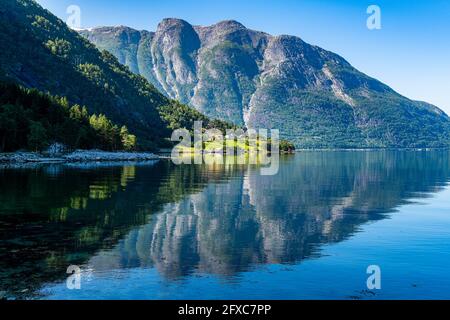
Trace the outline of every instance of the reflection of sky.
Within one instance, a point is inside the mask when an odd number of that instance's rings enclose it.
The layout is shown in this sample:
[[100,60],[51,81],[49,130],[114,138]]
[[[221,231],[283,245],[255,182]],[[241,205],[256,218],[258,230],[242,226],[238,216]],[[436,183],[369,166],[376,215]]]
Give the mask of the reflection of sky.
[[[450,0],[418,0],[414,1],[404,0],[389,1],[385,0],[370,1],[362,0],[325,0],[321,1],[309,0],[289,0],[249,1],[233,0],[221,1],[199,0],[169,0],[163,1],[149,0],[130,0],[126,1],[112,0],[37,0],[44,6],[65,20],[67,16],[65,12],[68,5],[77,4],[82,8],[82,27],[89,27],[103,25],[126,25],[140,29],[154,30],[161,19],[169,17],[183,18],[193,24],[208,25],[226,19],[238,20],[250,28],[276,34],[290,34],[299,36],[308,42],[340,54],[361,71],[382,81],[408,97],[433,103],[450,113],[450,82],[448,78],[450,71],[450,43],[448,36],[450,32]],[[374,3],[382,8],[382,31],[369,31],[366,27],[366,8]]]
[[[41,288],[53,283],[50,297],[65,298],[300,298],[344,298],[364,289],[365,267],[375,264],[382,267],[384,289],[381,298],[448,298],[450,253],[448,244],[450,239],[450,190],[447,186],[450,181],[449,151],[412,152],[408,151],[346,152],[304,152],[281,158],[280,172],[275,176],[261,176],[256,168],[192,166],[173,166],[161,161],[153,166],[131,166],[89,169],[85,167],[43,170],[4,170],[0,176],[0,221],[0,234],[4,236],[5,250],[0,250],[0,285],[20,293],[25,288]],[[65,267],[72,264],[80,265],[86,272],[81,292],[69,292],[65,287]]]
[[[346,299],[350,298],[413,299],[449,299],[450,279],[447,275],[450,256],[448,245],[450,238],[450,216],[447,211],[450,206],[450,187],[428,199],[420,199],[419,203],[403,206],[391,218],[362,226],[361,231],[346,241],[323,246],[320,258],[303,261],[295,265],[279,265],[271,264],[238,274],[225,281],[221,278],[210,274],[195,274],[182,281],[169,281],[161,276],[156,269],[133,268],[126,270],[117,269],[110,272],[88,272],[82,275],[81,290],[71,291],[66,289],[65,283],[47,286],[43,291],[58,299],[74,298],[81,299],[103,298],[112,299],[301,299]],[[369,265],[377,265],[381,267],[382,282],[382,290],[376,291],[374,296],[366,291],[366,270]],[[114,251],[100,253],[100,255],[115,255]]]

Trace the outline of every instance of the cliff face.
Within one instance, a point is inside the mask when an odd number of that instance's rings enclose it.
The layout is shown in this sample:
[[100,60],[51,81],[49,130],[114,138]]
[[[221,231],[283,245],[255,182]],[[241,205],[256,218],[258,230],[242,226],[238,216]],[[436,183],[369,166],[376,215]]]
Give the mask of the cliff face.
[[448,145],[449,117],[436,107],[423,103],[409,100],[382,83],[356,70],[343,58],[333,53],[309,44],[294,36],[275,36],[248,29],[236,21],[223,21],[211,26],[193,26],[185,21],[177,19],[165,19],[159,25],[155,33],[134,30],[126,27],[104,27],[81,31],[81,34],[98,46],[111,52],[134,72],[144,76],[167,96],[188,104],[211,117],[231,121],[239,125],[280,129],[283,137],[294,141],[298,147],[425,147]]

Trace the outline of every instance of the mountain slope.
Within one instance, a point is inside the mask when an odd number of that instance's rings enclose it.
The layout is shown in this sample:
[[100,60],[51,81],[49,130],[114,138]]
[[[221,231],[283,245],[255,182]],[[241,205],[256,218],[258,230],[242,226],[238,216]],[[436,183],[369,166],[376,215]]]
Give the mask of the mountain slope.
[[71,104],[79,104],[88,108],[89,113],[105,114],[108,118],[121,125],[126,125],[132,133],[137,134],[139,143],[143,149],[153,148],[163,144],[170,133],[168,125],[173,125],[173,114],[178,117],[197,118],[205,118],[196,111],[176,103],[163,95],[144,78],[131,72],[127,67],[120,64],[114,56],[108,52],[99,50],[76,32],[68,28],[65,23],[31,0],[2,0],[0,11],[0,81],[12,82],[30,88],[67,98]]
[[104,150],[134,150],[136,146],[136,137],[129,134],[127,127],[118,127],[103,115],[89,115],[87,108],[76,105],[70,106],[65,98],[57,98],[41,93],[35,89],[25,89],[13,84],[5,84],[0,81],[0,152],[10,152],[25,148],[34,151],[43,149],[56,142],[64,144],[67,148],[76,149],[96,149],[100,148]]
[[293,141],[300,147],[437,147],[449,145],[449,117],[436,107],[420,102],[411,101],[380,82],[356,70],[343,58],[333,53],[308,44],[294,36],[273,36],[246,28],[236,21],[224,21],[209,27],[193,26],[185,21],[177,19],[165,19],[160,23],[156,32],[138,31],[125,27],[104,27],[81,31],[81,34],[98,46],[111,52],[134,72],[142,75],[168,96],[190,105],[208,116],[231,121],[239,125],[280,129],[283,137]]

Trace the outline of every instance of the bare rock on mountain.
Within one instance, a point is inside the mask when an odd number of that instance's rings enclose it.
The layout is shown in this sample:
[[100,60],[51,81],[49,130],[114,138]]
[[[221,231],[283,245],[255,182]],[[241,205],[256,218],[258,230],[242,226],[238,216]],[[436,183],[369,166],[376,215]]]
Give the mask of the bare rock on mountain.
[[[109,50],[134,72],[142,75],[169,97],[190,105],[210,117],[231,121],[239,125],[280,129],[283,138],[294,141],[298,147],[312,148],[317,147],[436,147],[447,146],[449,142],[449,117],[438,108],[425,103],[409,100],[382,83],[356,70],[343,57],[307,43],[298,37],[285,35],[273,36],[266,33],[248,29],[237,21],[223,21],[211,26],[193,26],[181,19],[164,19],[159,25],[155,34],[122,27],[108,28],[109,32],[105,33],[105,28],[98,28],[81,33],[100,48]],[[143,42],[144,34],[150,35]]]

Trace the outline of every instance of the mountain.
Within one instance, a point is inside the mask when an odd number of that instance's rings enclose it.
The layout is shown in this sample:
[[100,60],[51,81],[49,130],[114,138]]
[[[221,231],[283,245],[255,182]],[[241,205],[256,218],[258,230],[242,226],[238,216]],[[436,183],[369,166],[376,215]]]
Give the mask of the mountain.
[[155,32],[139,31],[126,27],[99,27],[79,32],[101,49],[108,50],[134,73],[143,76],[167,96],[194,107],[206,115],[249,127],[277,128],[281,130],[282,137],[295,142],[298,147],[440,147],[449,145],[449,117],[437,107],[421,102],[413,101],[402,96],[386,85],[358,71],[343,58],[333,53],[307,43],[298,37],[285,35],[275,36],[248,29],[237,21],[223,21],[211,26],[194,26],[180,19],[164,19]]
[[131,72],[127,67],[120,64],[114,56],[106,51],[99,51],[94,45],[66,26],[66,24],[32,0],[2,0],[0,11],[0,82],[10,82],[56,96],[65,97],[69,103],[87,107],[89,114],[103,114],[119,125],[126,125],[132,133],[138,135],[138,142],[141,148],[151,149],[165,144],[165,138],[170,137],[170,128],[190,123],[196,119],[209,120],[193,109],[182,105],[168,98],[162,94],[144,78]]

